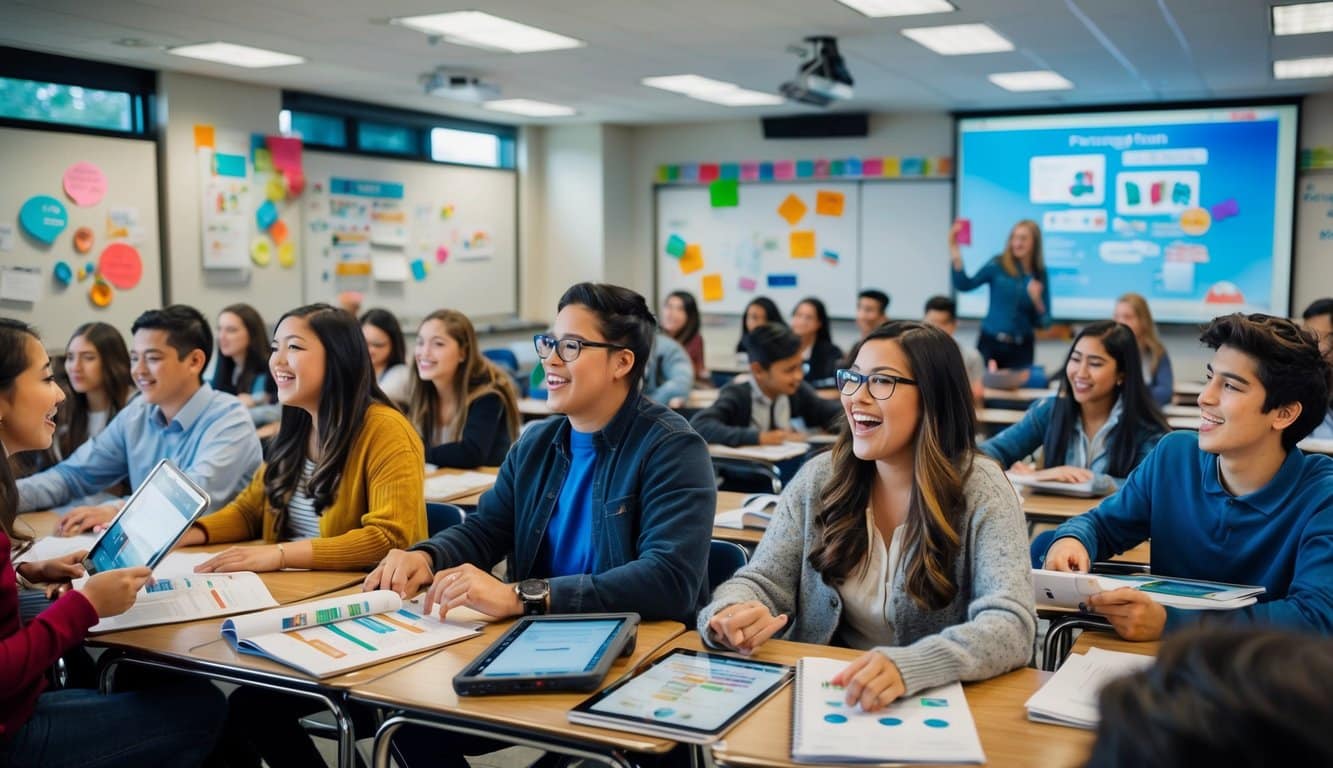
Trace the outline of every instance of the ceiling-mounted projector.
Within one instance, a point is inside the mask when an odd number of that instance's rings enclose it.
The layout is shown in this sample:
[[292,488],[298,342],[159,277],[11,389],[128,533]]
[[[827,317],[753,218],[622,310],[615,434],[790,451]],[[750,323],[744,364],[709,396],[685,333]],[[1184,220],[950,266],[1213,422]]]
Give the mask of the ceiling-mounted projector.
[[478,76],[466,74],[452,73],[440,69],[421,76],[421,80],[426,94],[461,101],[478,103],[498,98],[501,90],[495,85],[483,82]]
[[[853,95],[853,81],[838,50],[836,39],[830,36],[812,36],[804,39],[811,58],[802,62],[794,79],[779,86],[779,92],[788,99],[817,107],[825,107],[834,101],[851,99]],[[802,48],[801,53],[807,53],[807,49]]]

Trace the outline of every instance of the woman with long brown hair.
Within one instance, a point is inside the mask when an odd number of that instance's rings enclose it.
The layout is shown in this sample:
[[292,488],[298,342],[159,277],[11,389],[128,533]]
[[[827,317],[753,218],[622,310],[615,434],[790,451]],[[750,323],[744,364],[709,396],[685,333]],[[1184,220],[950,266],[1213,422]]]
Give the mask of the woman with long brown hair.
[[698,628],[707,643],[749,653],[780,631],[785,639],[825,644],[834,643],[867,651],[833,680],[846,687],[846,702],[873,711],[906,694],[955,681],[986,679],[1022,665],[1030,658],[1036,626],[1023,513],[1000,467],[975,451],[975,416],[965,370],[957,344],[943,331],[918,323],[899,321],[876,328],[850,352],[851,367],[836,374],[847,423],[830,452],[810,460],[786,489],[752,561],[716,590],[712,603],[699,614]]
[[516,391],[508,374],[481,354],[473,325],[463,313],[445,308],[428,315],[419,327],[414,356],[417,375],[412,382],[409,417],[426,447],[424,460],[437,466],[465,468],[500,465],[518,432],[519,420]]
[[990,260],[971,276],[966,273],[957,239],[963,225],[957,221],[950,230],[948,240],[952,266],[952,281],[954,289],[961,292],[971,291],[983,285],[990,285],[987,314],[982,321],[977,346],[984,359],[1002,369],[1020,369],[1029,367],[1034,363],[1035,329],[1047,327],[1051,321],[1051,297],[1043,255],[1041,231],[1036,222],[1026,219],[1015,223],[1002,253]]
[[1133,332],[1139,347],[1144,379],[1153,400],[1159,405],[1170,404],[1174,394],[1174,377],[1170,357],[1161,341],[1147,300],[1141,294],[1130,292],[1122,295],[1117,299],[1112,320],[1128,327]]

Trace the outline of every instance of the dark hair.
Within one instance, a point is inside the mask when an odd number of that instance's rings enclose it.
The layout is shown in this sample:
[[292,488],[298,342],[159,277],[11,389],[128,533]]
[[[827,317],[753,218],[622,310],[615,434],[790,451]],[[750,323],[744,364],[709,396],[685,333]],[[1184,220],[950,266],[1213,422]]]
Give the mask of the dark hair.
[[[318,415],[319,459],[306,490],[318,515],[332,503],[351,447],[361,431],[368,408],[373,402],[393,406],[377,384],[363,333],[355,317],[341,309],[320,303],[292,309],[280,318],[278,326],[288,317],[304,318],[325,349],[325,371]],[[310,414],[302,408],[284,406],[278,433],[270,446],[264,481],[266,498],[277,514],[277,528],[281,531],[287,507],[301,480],[312,422]]]
[[1108,456],[1107,473],[1114,477],[1127,477],[1137,464],[1139,441],[1170,430],[1142,376],[1142,363],[1136,338],[1129,326],[1111,321],[1099,321],[1086,326],[1076,336],[1058,373],[1059,389],[1043,443],[1043,454],[1048,467],[1062,464],[1080,416],[1080,406],[1074,398],[1067,371],[1070,360],[1079,341],[1086,337],[1099,339],[1114,362],[1122,380],[1114,390],[1122,408],[1119,421],[1108,434],[1106,448]]
[[800,354],[800,339],[789,327],[775,323],[767,323],[757,327],[743,338],[742,342],[750,362],[759,364],[762,368],[767,369],[775,362]]
[[212,387],[216,390],[230,394],[248,393],[252,390],[256,377],[263,375],[267,372],[270,349],[268,334],[261,316],[252,306],[244,303],[236,303],[223,308],[219,313],[219,317],[225,313],[236,315],[241,321],[248,335],[248,341],[243,369],[239,377],[235,375],[235,362],[232,358],[220,354],[215,368]]
[[1206,626],[1171,634],[1161,646],[1154,665],[1108,683],[1099,694],[1100,723],[1087,768],[1137,767],[1160,768],[1188,765],[1229,767],[1276,765],[1312,766],[1333,764],[1333,696],[1328,681],[1333,678],[1333,641],[1320,635],[1247,627]]
[[[511,442],[517,438],[520,429],[517,394],[510,375],[482,354],[473,325],[466,315],[456,310],[446,309],[433,312],[424,318],[418,328],[430,321],[438,321],[460,347],[463,360],[455,374],[452,386],[456,406],[451,428],[457,440],[461,440],[471,404],[483,396],[494,393],[500,398],[505,414],[505,425]],[[408,414],[410,420],[427,448],[431,447],[439,406],[439,397],[434,384],[423,380],[414,370],[411,380]],[[418,344],[422,336],[418,330]]]
[[806,297],[796,304],[797,309],[803,304],[808,304],[815,310],[820,326],[816,334],[816,345],[820,342],[824,342],[828,344],[832,344],[831,333],[827,311],[824,303],[820,299],[813,297]]
[[1333,298],[1321,298],[1313,301],[1307,306],[1302,315],[1302,319],[1308,320],[1318,316],[1328,316],[1333,320]]
[[943,295],[936,295],[929,298],[926,303],[924,308],[924,312],[928,312],[935,311],[947,313],[951,321],[957,319],[957,303],[953,298]]
[[385,333],[390,338],[390,361],[387,368],[406,363],[406,347],[402,330],[399,322],[396,316],[387,310],[378,308],[372,308],[361,315],[359,322],[361,326],[370,325]]
[[[66,348],[78,337],[83,337],[99,354],[102,377],[102,386],[108,401],[107,423],[128,403],[133,384],[129,354],[123,337],[115,327],[103,322],[92,322],[79,325],[71,335]],[[61,419],[64,426],[59,440],[61,455],[68,457],[88,439],[88,419],[89,407],[87,394],[74,391],[71,386],[66,410]]]
[[162,330],[166,332],[168,345],[175,349],[179,359],[183,359],[196,349],[201,350],[204,356],[204,364],[200,371],[199,378],[203,383],[203,371],[207,366],[212,354],[213,338],[208,321],[198,310],[191,306],[180,304],[173,304],[161,309],[145,311],[135,320],[131,328],[132,335],[141,329]]
[[[866,342],[895,339],[909,361],[921,404],[919,425],[914,442],[914,480],[901,551],[904,589],[918,606],[936,611],[952,602],[961,586],[955,582],[955,564],[960,551],[966,504],[964,485],[976,455],[976,423],[972,396],[959,346],[948,334],[924,323],[892,320],[871,331],[852,348],[849,360],[854,361]],[[863,565],[868,547],[864,517],[876,476],[875,462],[856,458],[849,431],[843,428],[833,446],[830,479],[823,490],[823,502],[815,521],[821,533],[807,560],[830,586],[841,584],[852,570]]]
[[584,282],[571,286],[559,300],[558,311],[572,304],[583,306],[598,316],[599,331],[608,342],[625,346],[632,352],[634,359],[628,379],[632,391],[636,390],[641,381],[652,350],[657,323],[643,296],[629,289],[611,284]]
[[786,326],[787,324],[776,304],[766,296],[759,296],[747,303],[745,310],[741,316],[741,329],[740,338],[736,347],[737,352],[745,352],[744,341],[748,332],[745,319],[751,306],[759,306],[764,310],[766,317],[765,323],[775,323]]
[[891,300],[889,295],[882,291],[875,289],[864,289],[858,295],[858,301],[861,299],[869,299],[874,301],[880,305],[880,313],[883,314],[887,312]]
[[697,302],[690,292],[682,290],[669,292],[667,299],[676,298],[681,301],[686,315],[686,321],[684,325],[677,333],[669,335],[683,345],[687,344],[699,333],[700,323],[700,315]]
[[1298,402],[1302,409],[1296,420],[1282,432],[1282,447],[1288,451],[1313,431],[1325,419],[1330,393],[1330,366],[1320,353],[1315,335],[1304,330],[1288,319],[1262,314],[1233,313],[1215,318],[1203,331],[1199,339],[1213,350],[1226,345],[1255,359],[1258,377],[1266,392],[1262,410],[1264,414],[1278,407]]
[[[40,340],[35,330],[21,321],[0,317],[0,394],[10,394],[14,388],[17,378],[27,370],[32,363],[27,354],[28,338]],[[14,523],[19,509],[19,496],[13,469],[5,456],[0,462],[0,527],[13,542],[31,542],[31,537],[15,530]]]

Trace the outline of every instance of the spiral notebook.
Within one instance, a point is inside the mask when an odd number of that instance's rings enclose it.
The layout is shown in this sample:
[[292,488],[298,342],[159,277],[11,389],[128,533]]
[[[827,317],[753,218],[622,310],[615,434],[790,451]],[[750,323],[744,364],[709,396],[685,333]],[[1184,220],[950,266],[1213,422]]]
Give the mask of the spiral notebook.
[[872,763],[895,762],[946,763],[982,763],[985,759],[976,728],[960,684],[956,683],[922,691],[902,698],[876,712],[864,712],[858,706],[848,707],[844,704],[844,690],[830,681],[849,662],[825,658],[808,657],[798,660],[793,702],[792,741],[792,761],[800,763]]

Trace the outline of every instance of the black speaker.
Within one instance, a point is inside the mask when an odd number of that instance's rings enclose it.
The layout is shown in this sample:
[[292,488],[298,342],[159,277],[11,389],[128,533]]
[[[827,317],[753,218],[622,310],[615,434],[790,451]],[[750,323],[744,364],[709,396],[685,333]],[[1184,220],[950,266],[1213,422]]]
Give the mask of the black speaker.
[[786,139],[864,137],[868,135],[868,113],[831,113],[829,114],[768,118],[761,118],[764,139]]

